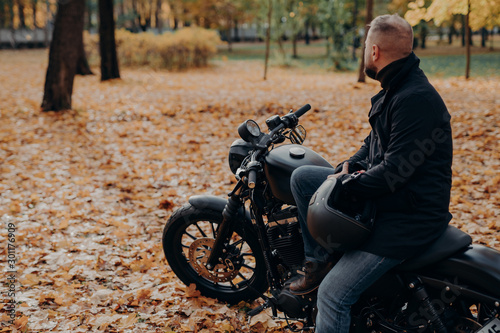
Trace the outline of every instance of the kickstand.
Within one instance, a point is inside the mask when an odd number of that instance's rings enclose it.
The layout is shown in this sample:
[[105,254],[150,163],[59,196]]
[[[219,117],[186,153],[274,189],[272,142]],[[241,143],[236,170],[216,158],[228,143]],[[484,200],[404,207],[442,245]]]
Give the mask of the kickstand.
[[275,303],[274,303],[272,298],[270,298],[266,297],[265,300],[264,304],[261,305],[247,312],[247,313],[249,317],[248,321],[250,324],[251,317],[252,317],[258,314],[267,308],[271,307],[272,308],[272,312],[274,317],[277,317],[277,311]]

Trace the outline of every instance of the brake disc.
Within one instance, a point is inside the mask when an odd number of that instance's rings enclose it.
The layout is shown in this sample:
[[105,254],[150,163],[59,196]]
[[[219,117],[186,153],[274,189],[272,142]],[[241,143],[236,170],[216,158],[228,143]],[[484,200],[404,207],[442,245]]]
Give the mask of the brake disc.
[[228,282],[234,279],[238,275],[239,269],[236,269],[232,261],[228,258],[224,259],[224,263],[217,264],[213,270],[209,270],[205,267],[214,244],[215,240],[211,238],[200,238],[192,242],[189,248],[189,259],[192,266],[199,275],[213,282]]
[[464,333],[468,333],[475,332],[483,327],[479,323],[472,319],[464,317],[460,317],[457,322],[454,328],[455,332]]

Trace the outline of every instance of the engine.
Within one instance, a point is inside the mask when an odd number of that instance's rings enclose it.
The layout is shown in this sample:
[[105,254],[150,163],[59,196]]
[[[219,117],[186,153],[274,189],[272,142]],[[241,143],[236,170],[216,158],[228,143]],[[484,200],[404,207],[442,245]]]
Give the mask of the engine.
[[267,234],[268,240],[272,249],[275,250],[284,263],[290,270],[301,266],[304,259],[304,253],[303,242],[299,224],[297,218],[297,208],[292,206],[271,215],[269,219]]
[[268,222],[267,237],[274,254],[279,257],[282,264],[278,265],[278,269],[281,271],[282,277],[286,281],[283,288],[277,297],[277,304],[278,309],[286,314],[291,319],[305,321],[306,325],[311,325],[314,316],[316,299],[316,291],[305,295],[295,295],[290,292],[289,287],[290,282],[299,276],[296,272],[301,269],[304,259],[304,250],[302,236],[297,217],[297,210],[295,206],[291,206],[268,216]]

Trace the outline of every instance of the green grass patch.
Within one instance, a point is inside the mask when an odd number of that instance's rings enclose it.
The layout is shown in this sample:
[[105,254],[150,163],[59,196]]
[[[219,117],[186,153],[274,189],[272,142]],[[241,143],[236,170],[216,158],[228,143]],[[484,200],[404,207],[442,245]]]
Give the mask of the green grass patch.
[[[427,75],[434,76],[448,77],[461,76],[465,76],[466,59],[465,55],[445,55],[441,56],[429,56],[421,57],[421,61],[420,66]],[[495,53],[477,54],[471,55],[470,70],[470,77],[495,76],[500,76],[500,52]]]
[[[325,40],[318,40],[306,45],[303,41],[297,42],[297,57],[293,58],[293,50],[291,42],[285,42],[283,45],[285,52],[285,57],[276,43],[272,43],[270,49],[270,65],[275,66],[301,68],[312,70],[322,70],[324,71],[333,69],[333,62],[327,55],[327,49]],[[217,55],[214,59],[221,60],[259,60],[264,61],[265,55],[265,44],[261,42],[257,43],[233,43],[232,51],[229,51],[227,46],[219,46]],[[351,61],[348,65],[348,70],[357,70],[359,59]]]
[[[303,42],[299,42],[297,45],[298,58],[292,58],[292,46],[290,42],[283,43],[286,54],[284,58],[280,52],[276,43],[271,44],[270,61],[270,66],[283,66],[313,70],[325,71],[333,69],[333,61],[327,57],[326,41],[319,40],[307,45]],[[416,52],[421,60],[421,67],[427,75],[431,76],[446,77],[456,77],[465,75],[465,54],[445,54],[447,46],[435,48],[435,54],[432,53],[433,48],[425,49],[426,55],[418,55],[423,51],[418,48]],[[217,55],[214,59],[223,60],[259,60],[264,61],[265,53],[265,43],[233,43],[232,51],[228,51],[227,46],[219,47]],[[472,54],[471,59],[471,77],[494,76],[500,76],[500,51],[476,54]],[[348,71],[358,71],[361,50],[357,49],[357,59],[351,61],[348,65]],[[449,48],[450,52],[456,52],[456,50]]]

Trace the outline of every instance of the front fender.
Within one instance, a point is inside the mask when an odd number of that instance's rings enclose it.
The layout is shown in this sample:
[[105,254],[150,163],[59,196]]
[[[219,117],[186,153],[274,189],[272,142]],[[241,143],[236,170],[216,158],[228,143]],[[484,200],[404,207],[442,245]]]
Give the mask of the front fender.
[[[209,209],[218,212],[222,213],[224,209],[227,202],[227,199],[222,198],[210,195],[197,195],[189,198],[188,201],[193,207],[200,209]],[[238,213],[242,219],[245,225],[251,228],[250,230],[253,230],[251,216],[249,211],[241,207]]]
[[219,211],[222,212],[227,202],[227,200],[222,198],[210,195],[197,195],[189,198],[189,203],[194,207],[199,209],[203,209],[207,208],[215,211]]

